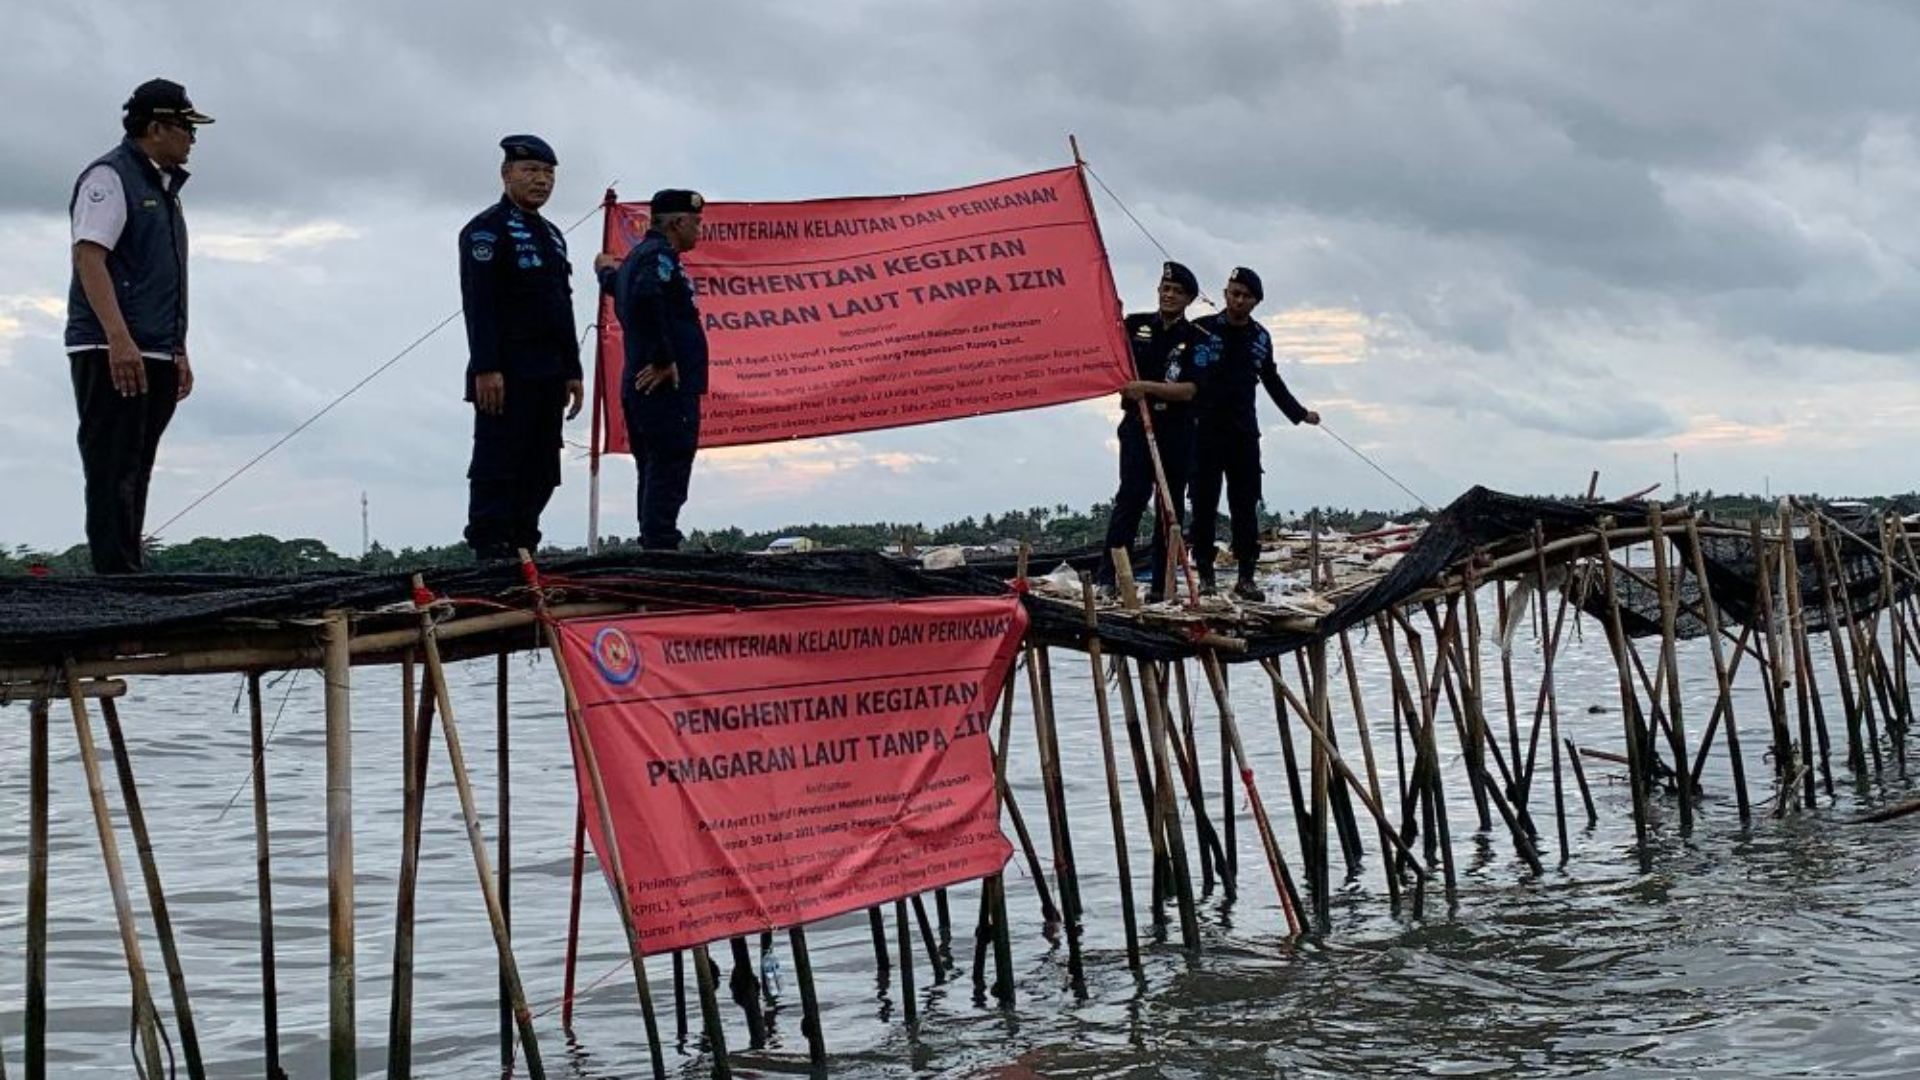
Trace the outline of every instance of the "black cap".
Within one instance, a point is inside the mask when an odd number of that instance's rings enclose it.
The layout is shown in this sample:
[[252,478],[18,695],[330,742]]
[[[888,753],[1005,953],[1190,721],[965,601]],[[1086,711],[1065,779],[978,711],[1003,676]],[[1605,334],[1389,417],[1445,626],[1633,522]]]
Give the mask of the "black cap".
[[172,119],[191,124],[211,124],[214,119],[195,110],[182,85],[169,80],[156,78],[148,81],[136,88],[123,106],[123,110],[130,115],[151,117],[155,119]]
[[1251,292],[1257,301],[1264,300],[1264,289],[1259,275],[1253,270],[1243,267],[1236,267],[1229,273],[1228,284],[1238,283]]
[[1163,264],[1161,283],[1171,283],[1185,290],[1189,296],[1197,296],[1199,292],[1197,278],[1191,270],[1179,262],[1168,261]]
[[519,161],[533,161],[557,166],[557,159],[550,145],[540,138],[529,134],[520,134],[506,136],[499,142],[504,154],[504,164]]
[[702,213],[705,200],[698,192],[681,189],[662,189],[653,195],[649,203],[650,214],[655,217],[671,214],[694,213]]

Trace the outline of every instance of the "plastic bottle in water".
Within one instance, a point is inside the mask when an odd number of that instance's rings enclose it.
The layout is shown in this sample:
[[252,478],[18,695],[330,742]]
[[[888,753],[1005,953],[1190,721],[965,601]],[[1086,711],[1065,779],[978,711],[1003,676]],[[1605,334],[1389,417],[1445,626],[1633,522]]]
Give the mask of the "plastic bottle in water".
[[771,1002],[777,1002],[782,995],[781,976],[781,964],[769,941],[763,947],[761,954],[761,980],[764,996]]

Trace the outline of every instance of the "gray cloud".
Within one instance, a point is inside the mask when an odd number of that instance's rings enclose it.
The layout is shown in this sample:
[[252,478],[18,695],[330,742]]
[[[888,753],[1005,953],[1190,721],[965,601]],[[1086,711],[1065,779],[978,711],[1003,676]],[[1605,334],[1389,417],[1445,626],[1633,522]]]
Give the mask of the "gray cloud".
[[[276,236],[326,222],[324,237],[259,247],[259,262],[196,259],[195,347],[202,383],[170,439],[157,501],[180,505],[457,306],[450,236],[497,192],[495,139],[510,130],[538,130],[563,158],[555,216],[571,223],[614,177],[629,196],[684,182],[718,197],[784,198],[933,188],[1062,162],[1074,131],[1097,171],[1212,290],[1236,262],[1261,267],[1274,311],[1294,306],[1349,309],[1368,323],[1360,364],[1288,368],[1303,397],[1341,402],[1340,431],[1434,488],[1480,481],[1565,490],[1593,464],[1634,473],[1706,430],[1734,432],[1697,450],[1727,488],[1764,473],[1825,488],[1912,486],[1894,461],[1918,451],[1905,382],[1920,351],[1920,145],[1909,60],[1920,48],[1920,11],[1899,2],[1576,0],[1285,0],[1178,7],[1147,3],[708,3],[695,29],[671,28],[627,4],[348,4],[227,9],[196,2],[157,8],[97,0],[14,12],[0,91],[16,103],[0,194],[0,320],[0,382],[13,410],[0,424],[0,479],[46,513],[0,521],[0,538],[53,542],[78,536],[67,390],[55,319],[3,302],[65,292],[61,213],[76,171],[115,139],[118,105],[132,85],[155,73],[179,78],[220,122],[201,137],[188,199],[198,235]],[[719,463],[696,479],[696,524],[865,516],[938,519],[1026,503],[1084,503],[1111,494],[1110,418],[1083,408],[859,437],[811,460],[767,459],[783,486]],[[199,513],[207,531],[351,532],[362,486],[399,542],[445,541],[458,533],[468,421],[455,391],[464,356],[456,325]],[[1326,439],[1270,438],[1269,499],[1278,506],[1399,499]],[[1104,229],[1123,294],[1144,304],[1161,255],[1101,196]],[[1855,425],[1887,441],[1877,460],[1776,419],[1841,408],[1857,394]],[[577,514],[581,479],[573,465],[556,513]],[[609,467],[610,516],[629,481],[619,462]]]

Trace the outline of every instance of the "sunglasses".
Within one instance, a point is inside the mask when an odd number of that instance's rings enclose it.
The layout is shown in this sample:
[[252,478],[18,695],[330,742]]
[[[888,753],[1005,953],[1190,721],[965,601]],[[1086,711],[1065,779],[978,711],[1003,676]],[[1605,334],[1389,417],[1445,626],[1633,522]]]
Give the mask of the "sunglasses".
[[159,124],[179,130],[193,138],[196,134],[198,125],[188,121],[164,118],[158,120]]

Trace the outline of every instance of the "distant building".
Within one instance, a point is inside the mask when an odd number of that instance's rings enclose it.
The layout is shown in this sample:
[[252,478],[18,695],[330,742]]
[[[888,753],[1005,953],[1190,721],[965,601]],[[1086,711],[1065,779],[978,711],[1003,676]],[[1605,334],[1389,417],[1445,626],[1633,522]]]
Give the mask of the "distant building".
[[801,553],[813,551],[817,545],[811,538],[802,536],[776,538],[760,553],[771,555]]

